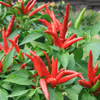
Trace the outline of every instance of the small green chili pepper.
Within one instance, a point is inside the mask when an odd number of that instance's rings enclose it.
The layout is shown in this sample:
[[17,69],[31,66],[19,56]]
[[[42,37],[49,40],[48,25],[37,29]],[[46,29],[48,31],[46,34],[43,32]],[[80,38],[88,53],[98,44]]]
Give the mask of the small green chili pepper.
[[18,56],[19,61],[22,63],[23,63],[23,58],[21,54],[21,50],[20,49]]
[[7,9],[5,7],[4,9],[5,11],[1,19],[2,20],[4,20],[5,16],[6,18],[7,13]]
[[0,4],[0,16],[2,16],[2,4]]
[[76,20],[74,28],[77,29],[78,29],[82,19],[85,11],[86,9],[85,7],[81,12],[77,20]]
[[90,90],[92,92],[96,91],[100,85],[100,81],[98,80],[96,83]]

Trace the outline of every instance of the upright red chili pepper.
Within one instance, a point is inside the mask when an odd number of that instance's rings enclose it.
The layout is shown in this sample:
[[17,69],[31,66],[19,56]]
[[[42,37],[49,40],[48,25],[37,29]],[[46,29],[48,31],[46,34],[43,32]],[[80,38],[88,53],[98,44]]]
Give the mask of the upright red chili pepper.
[[47,100],[49,100],[49,93],[47,88],[46,81],[45,79],[41,78],[39,81],[39,83],[44,94]]
[[59,35],[62,40],[65,40],[65,36],[67,29],[68,20],[69,14],[69,2],[66,7],[66,12],[64,18],[63,23],[60,30],[60,35]]
[[3,27],[2,35],[4,46],[5,51],[7,52],[8,50],[8,44],[6,39],[5,28]]
[[52,68],[50,60],[46,52],[45,51],[41,51],[44,53],[47,63],[50,73],[51,73]]
[[92,66],[93,62],[92,60],[93,60],[92,54],[92,50],[90,50],[89,55],[88,68],[88,78],[90,83],[92,83],[94,78],[94,76],[93,73],[94,75],[93,70],[93,64]]
[[24,1],[22,1],[21,4],[22,13],[25,14],[24,11],[25,13],[24,8],[24,3],[23,5]]
[[54,58],[52,56],[52,66],[51,77],[56,78],[57,74],[57,60],[56,58],[54,62]]
[[31,5],[30,5],[28,9],[28,14],[30,11],[34,6],[37,0],[34,0]]
[[27,13],[28,15],[28,8],[30,5],[32,1],[33,0],[30,0],[27,4],[24,10],[26,15]]
[[45,7],[45,6],[49,3],[45,4],[36,9],[29,14],[30,18],[32,16],[37,12]]
[[13,25],[15,17],[15,15],[13,14],[9,24],[6,31],[6,36],[7,38],[10,34],[12,30]]
[[41,69],[41,66],[38,62],[35,57],[33,57],[33,61],[32,61],[36,69],[38,74],[39,74],[40,77],[43,77],[43,73]]
[[36,55],[33,51],[30,51],[31,54],[35,57],[42,67],[41,67],[43,74],[45,77],[47,79],[51,77],[45,65],[41,59],[41,58]]
[[93,70],[94,77],[95,77],[98,67],[99,63],[98,61],[94,69]]

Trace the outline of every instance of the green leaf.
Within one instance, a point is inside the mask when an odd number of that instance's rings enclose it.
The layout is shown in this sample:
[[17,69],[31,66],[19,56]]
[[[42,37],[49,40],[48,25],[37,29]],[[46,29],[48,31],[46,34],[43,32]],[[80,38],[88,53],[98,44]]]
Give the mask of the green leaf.
[[78,100],[78,94],[75,90],[71,88],[68,88],[64,91],[66,91],[68,97],[72,100]]
[[69,56],[66,52],[65,54],[61,54],[59,57],[60,60],[63,67],[66,69],[67,66],[69,61]]
[[49,95],[49,100],[55,100],[56,96],[54,89],[53,89],[50,87],[48,87]]
[[90,33],[91,37],[95,36],[97,33],[98,35],[98,33],[100,30],[100,20],[97,24],[92,27]]
[[4,53],[1,53],[0,56],[0,61],[4,55]]
[[37,42],[34,41],[35,44],[40,48],[44,50],[50,50],[50,47],[47,45],[49,44]]
[[50,46],[50,48],[56,51],[60,51],[61,49],[58,47],[54,45],[52,46]]
[[2,87],[5,89],[9,90],[13,90],[11,88],[11,85],[9,83],[5,82],[3,84],[2,82]]
[[68,69],[71,70],[75,70],[75,61],[73,56],[71,55],[69,55],[69,56]]
[[[39,94],[36,92],[34,96],[33,96],[31,100],[40,100]],[[50,99],[49,98],[49,100],[50,100]]]
[[19,45],[21,45],[32,41],[42,36],[41,32],[39,31],[35,32],[37,31],[33,31],[33,33],[27,35],[22,41]]
[[76,79],[78,77],[74,77],[76,78],[71,79],[68,81],[64,83],[62,84],[64,85],[69,85],[73,83]]
[[78,48],[72,53],[74,53],[74,57],[75,61],[80,60],[82,59],[83,55],[83,48]]
[[82,100],[97,100],[95,96],[91,95],[87,92],[88,93],[83,93],[82,96]]
[[54,100],[64,100],[63,96],[61,92],[55,92],[56,96],[56,99]]
[[[32,75],[34,75],[32,73],[27,70],[23,69],[19,69],[21,70],[18,70],[14,72],[13,72],[8,76],[15,75],[19,75],[23,77],[27,78]],[[16,67],[16,66],[15,65],[15,67]]]
[[89,51],[92,50],[93,59],[93,63],[96,61],[99,56],[100,52],[100,43],[96,42],[92,43],[86,44],[85,49],[89,55]]
[[29,94],[29,97],[31,97],[36,93],[36,89],[32,89]]
[[0,89],[0,99],[3,100],[8,100],[8,94],[6,90],[2,89]]
[[78,29],[70,28],[67,30],[69,31],[76,34],[76,35],[80,37],[83,36],[83,31]]
[[3,81],[5,81],[17,84],[22,85],[32,85],[34,83],[32,81],[20,75],[12,75],[8,77]]
[[22,95],[28,92],[30,90],[24,90],[20,91],[16,92],[18,93],[14,93],[8,96],[9,97],[13,97]]
[[12,61],[13,61],[14,49],[12,49],[5,57],[3,61],[3,71],[5,72],[7,68],[11,65]]
[[78,93],[80,93],[82,89],[82,88],[83,87],[78,84],[75,85],[71,87]]

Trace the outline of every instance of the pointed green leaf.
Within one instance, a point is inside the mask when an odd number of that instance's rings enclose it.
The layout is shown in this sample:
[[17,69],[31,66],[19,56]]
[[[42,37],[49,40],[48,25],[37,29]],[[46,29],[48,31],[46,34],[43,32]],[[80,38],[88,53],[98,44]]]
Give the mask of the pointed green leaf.
[[78,94],[75,90],[71,88],[68,88],[64,91],[66,91],[68,97],[72,100],[78,100]]
[[11,64],[13,60],[14,53],[14,49],[12,49],[5,57],[3,61],[3,69],[4,73],[6,70]]
[[3,81],[5,81],[17,84],[22,85],[32,85],[34,83],[32,81],[20,75],[12,75],[8,77]]
[[66,69],[67,66],[69,61],[69,55],[66,53],[62,54],[59,56],[59,58],[61,63],[64,68]]
[[42,36],[41,32],[39,30],[36,32],[37,31],[33,31],[33,33],[27,35],[22,41],[19,45],[21,45],[32,41]]
[[2,89],[0,89],[0,100],[8,100],[8,94],[6,90]]
[[92,37],[99,33],[100,29],[100,20],[97,24],[92,27],[90,33],[91,37]]

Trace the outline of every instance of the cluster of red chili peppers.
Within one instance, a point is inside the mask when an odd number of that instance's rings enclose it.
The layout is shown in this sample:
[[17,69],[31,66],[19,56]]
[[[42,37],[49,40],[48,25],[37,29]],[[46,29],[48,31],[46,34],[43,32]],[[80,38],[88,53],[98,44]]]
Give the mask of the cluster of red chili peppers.
[[[99,73],[96,77],[96,73],[98,69],[98,63],[99,65],[98,61],[96,65],[93,70],[93,60],[92,62],[93,59],[92,54],[92,50],[90,50],[89,54],[88,67],[88,73],[87,71],[88,75],[88,80],[90,81],[82,80],[78,80],[79,84],[85,87],[90,88],[92,89],[93,93],[94,95],[98,95],[98,94],[100,91],[100,82],[98,85],[98,83],[100,80],[100,75]],[[98,82],[98,80],[99,80],[99,81]],[[93,89],[94,88],[94,91]],[[97,89],[96,90],[96,88],[97,88]]]
[[[85,80],[81,74],[82,73],[74,72],[76,71],[66,70],[63,68],[59,70],[57,68],[57,59],[54,60],[54,57],[52,57],[52,66],[50,60],[46,52],[44,50],[43,52],[46,58],[47,63],[49,71],[47,70],[46,66],[43,62],[41,58],[34,53],[36,52],[30,51],[30,52],[33,56],[33,57],[27,54],[24,54],[29,58],[30,58],[34,65],[36,69],[39,76],[41,77],[43,77],[39,80],[39,83],[44,94],[47,100],[49,100],[49,95],[47,87],[47,84],[51,84],[52,89],[53,88],[56,87],[57,84],[60,84],[66,82],[71,79],[77,76],[81,78],[83,80]],[[44,79],[43,76],[45,77]],[[65,76],[66,75],[68,76]]]
[[[15,47],[17,53],[21,52],[20,51],[20,49],[18,45],[16,44],[18,39],[20,35],[21,34],[14,36],[13,40],[9,39],[6,38],[10,35],[10,34],[12,30],[14,21],[14,16],[15,18],[14,14],[13,14],[9,24],[5,33],[5,29],[3,26],[2,32],[2,36],[4,48],[0,43],[0,51],[3,50],[4,56],[6,55]],[[2,71],[2,64],[4,57],[3,57],[0,62],[0,74]],[[7,40],[10,40],[8,41],[12,43],[11,44],[8,48],[8,44]],[[24,60],[24,56],[22,52],[21,53],[21,54]],[[8,70],[10,67],[7,69]]]
[[[69,4],[67,4],[66,9],[66,10],[64,18],[62,25],[58,19],[56,19],[56,18],[52,10],[51,12],[46,5],[45,9],[46,7],[46,11],[52,20],[52,22],[50,23],[44,19],[38,19],[38,20],[47,26],[48,30],[49,31],[43,31],[46,33],[51,35],[53,40],[53,42],[54,44],[62,49],[62,48],[66,49],[67,48],[74,43],[80,40],[84,39],[84,35],[83,37],[79,37],[74,39],[74,38],[76,35],[75,34],[71,35],[68,39],[65,39],[65,36],[67,31],[71,24],[71,20],[68,24],[69,10]],[[59,31],[59,37],[57,33],[57,32]]]
[[[42,9],[47,5],[49,4],[49,3],[42,5],[38,8],[32,11],[30,14],[29,13],[34,6],[37,0],[32,1],[34,0],[30,0],[27,4],[25,8],[24,5],[24,0],[21,2],[20,0],[19,2],[21,6],[20,8],[20,6],[18,7],[14,7],[17,9],[18,8],[18,11],[19,9],[18,14],[19,12],[19,10],[22,14],[26,15],[29,14],[30,17],[32,16],[37,12]],[[13,7],[12,2],[11,4],[10,0],[8,0],[8,3],[10,4],[5,3],[1,1],[0,0],[0,4],[4,5],[8,7]]]

